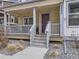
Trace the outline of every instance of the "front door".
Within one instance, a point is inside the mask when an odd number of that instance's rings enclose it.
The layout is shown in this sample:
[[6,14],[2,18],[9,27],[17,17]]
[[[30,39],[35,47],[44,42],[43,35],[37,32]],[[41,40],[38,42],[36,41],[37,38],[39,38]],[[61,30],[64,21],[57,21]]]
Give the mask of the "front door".
[[45,29],[47,24],[49,20],[49,14],[42,14],[42,33],[45,33]]

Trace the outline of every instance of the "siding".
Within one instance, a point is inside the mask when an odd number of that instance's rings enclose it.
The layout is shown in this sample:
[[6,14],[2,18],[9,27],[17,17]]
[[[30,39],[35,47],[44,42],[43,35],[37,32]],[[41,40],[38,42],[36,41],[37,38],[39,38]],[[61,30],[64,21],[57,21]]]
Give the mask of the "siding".
[[[74,27],[75,26],[69,27],[68,24],[67,11],[68,13],[67,9],[67,5],[66,3],[65,14],[66,18],[64,19],[63,17],[63,22],[64,26],[63,24],[63,30],[64,36],[71,36],[73,33],[74,31],[75,36],[79,36],[79,26],[76,26]],[[62,14],[62,16],[63,16],[63,15]]]

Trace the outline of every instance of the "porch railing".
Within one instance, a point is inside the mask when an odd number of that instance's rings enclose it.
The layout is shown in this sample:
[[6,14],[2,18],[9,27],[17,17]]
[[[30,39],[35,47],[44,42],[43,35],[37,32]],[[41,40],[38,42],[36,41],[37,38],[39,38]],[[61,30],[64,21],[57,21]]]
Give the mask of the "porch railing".
[[29,34],[30,32],[30,30],[31,26],[29,25],[8,25],[6,26],[7,32],[7,34]]
[[46,38],[47,36],[46,40],[47,38],[47,48],[49,48],[49,42],[51,34],[51,21],[49,21],[46,27],[45,34],[46,32]]
[[59,35],[60,33],[60,27],[59,23],[52,23],[51,28],[51,34],[54,35]]

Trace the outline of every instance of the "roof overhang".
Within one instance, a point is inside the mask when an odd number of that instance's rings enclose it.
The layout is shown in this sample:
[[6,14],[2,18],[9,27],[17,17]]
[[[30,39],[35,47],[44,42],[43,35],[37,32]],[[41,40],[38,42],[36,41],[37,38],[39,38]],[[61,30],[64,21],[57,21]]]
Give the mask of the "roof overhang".
[[24,9],[37,7],[45,6],[48,5],[46,6],[51,5],[53,5],[61,3],[63,0],[45,0],[43,1],[38,1],[30,3],[23,3],[10,6],[4,8],[4,11],[8,12],[11,11],[19,10]]

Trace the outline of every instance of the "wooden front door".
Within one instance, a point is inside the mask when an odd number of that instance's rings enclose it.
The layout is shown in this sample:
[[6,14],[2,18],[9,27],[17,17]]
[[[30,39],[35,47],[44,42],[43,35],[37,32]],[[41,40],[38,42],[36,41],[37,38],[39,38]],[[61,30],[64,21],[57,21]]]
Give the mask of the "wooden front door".
[[49,14],[42,14],[42,33],[45,33],[46,26],[49,20]]

